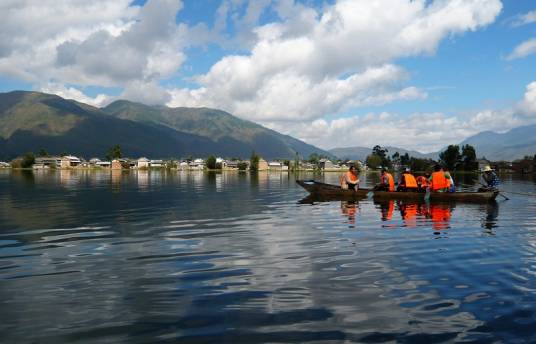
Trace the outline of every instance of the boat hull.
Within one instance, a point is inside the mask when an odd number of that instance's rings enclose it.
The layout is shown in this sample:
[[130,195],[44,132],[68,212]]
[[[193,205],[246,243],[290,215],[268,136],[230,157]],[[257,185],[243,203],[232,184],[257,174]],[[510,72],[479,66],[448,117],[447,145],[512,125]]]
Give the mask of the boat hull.
[[[310,180],[297,180],[296,182],[312,195],[320,199],[333,200],[339,200],[360,199],[367,198],[372,191],[373,200],[388,200],[393,199],[418,201],[425,201],[426,193],[422,192],[403,192],[373,191],[372,189],[346,190],[337,185],[328,184]],[[440,202],[472,202],[481,203],[493,201],[498,196],[499,191],[491,191],[487,192],[456,192],[452,193],[434,192],[430,193],[429,201]]]

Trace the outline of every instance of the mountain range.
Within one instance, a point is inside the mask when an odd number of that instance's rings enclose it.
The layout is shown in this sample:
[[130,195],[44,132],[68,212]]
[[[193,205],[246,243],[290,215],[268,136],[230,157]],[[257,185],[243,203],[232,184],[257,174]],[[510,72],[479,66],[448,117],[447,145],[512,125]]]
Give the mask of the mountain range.
[[[307,157],[312,153],[351,159],[365,160],[373,149],[364,147],[335,148],[327,151],[249,121],[240,119],[224,111],[207,108],[171,108],[163,106],[151,106],[119,99],[102,109],[54,95],[37,92],[14,91],[0,94],[0,159],[10,159],[29,151],[35,152],[44,149],[51,154],[69,153],[86,157],[103,157],[111,146],[120,145],[125,156],[134,157],[145,156],[162,158],[196,156],[205,157],[212,154],[224,157],[248,158],[253,150],[266,159],[283,158],[293,159],[297,152],[300,157]],[[493,160],[512,160],[536,154],[536,124],[516,128],[504,133],[486,131],[470,137],[460,143],[474,146],[478,156]],[[426,154],[397,147],[386,147],[390,156],[396,152],[419,158],[438,158],[439,152]]]
[[[462,141],[459,146],[467,144],[471,145],[475,148],[478,158],[485,158],[494,161],[510,161],[528,156],[534,156],[536,153],[536,125],[529,125],[515,128],[503,133],[498,133],[490,131],[481,132]],[[364,161],[368,155],[372,153],[372,148],[362,147],[347,147],[345,148],[336,148],[329,150],[330,153],[342,159],[356,159]],[[431,153],[423,153],[396,147],[387,146],[389,156],[397,152],[401,155],[407,153],[411,156],[418,158],[428,158],[437,160],[440,152],[446,149],[446,147],[440,151]]]
[[206,108],[170,108],[162,106],[152,106],[121,100],[116,101],[103,108],[99,108],[50,94],[22,91],[15,91],[7,93],[0,93],[0,159],[9,159],[28,151],[36,152],[44,148],[50,155],[66,152],[88,158],[104,156],[111,146],[120,145],[124,155],[132,157],[144,156],[161,158],[195,156],[205,157],[212,154],[224,157],[248,158],[253,150],[266,159],[281,158],[295,158],[296,151],[301,156],[308,156],[312,153],[329,154],[328,152],[287,135],[282,134],[249,121],[243,120],[223,111]]
[[500,160],[509,161],[522,158],[525,156],[534,156],[536,153],[536,125],[528,125],[515,128],[503,133],[498,133],[490,131],[485,131],[465,139],[461,144],[469,144],[475,147],[478,157],[484,157],[496,161]]

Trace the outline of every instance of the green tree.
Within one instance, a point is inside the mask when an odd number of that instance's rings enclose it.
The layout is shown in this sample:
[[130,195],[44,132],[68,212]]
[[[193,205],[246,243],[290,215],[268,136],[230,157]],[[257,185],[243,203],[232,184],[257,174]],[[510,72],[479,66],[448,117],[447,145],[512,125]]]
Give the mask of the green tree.
[[400,161],[401,165],[406,166],[408,166],[410,163],[410,157],[408,153],[406,152],[405,154],[400,157]]
[[376,154],[371,154],[367,156],[366,160],[366,164],[369,168],[374,169],[376,169],[382,166],[382,161],[381,157]]
[[424,172],[432,168],[435,164],[436,162],[430,159],[424,159],[412,157],[409,160],[409,161],[408,165],[413,172]]
[[317,165],[320,159],[320,156],[315,152],[309,155],[308,161],[309,163]]
[[39,153],[38,154],[39,157],[47,157],[49,156],[48,152],[44,149],[40,149]]
[[387,154],[388,150],[378,145],[377,145],[373,147],[373,151],[372,154],[377,156],[380,157],[381,161],[381,166],[385,168],[390,168],[391,166],[391,161]]
[[439,156],[441,162],[445,165],[448,170],[455,170],[457,166],[460,162],[461,160],[461,156],[458,145],[449,145],[446,150],[440,153]]
[[237,164],[238,170],[242,171],[246,171],[248,166],[247,162],[243,161],[241,161]]
[[206,165],[208,169],[216,169],[216,158],[212,155],[210,155],[206,160]]
[[106,159],[110,161],[116,159],[118,159],[122,157],[121,147],[118,145],[113,146],[115,147],[110,148],[106,156]]
[[463,165],[463,169],[467,171],[474,171],[478,169],[478,164],[476,160],[476,152],[474,147],[468,144],[462,146],[462,151],[461,158]]
[[22,158],[21,163],[21,167],[24,168],[30,168],[35,162],[35,157],[33,153],[31,152],[27,152]]
[[253,171],[258,171],[258,167],[260,159],[260,157],[254,152],[256,151],[252,151],[252,153],[250,159],[250,170]]

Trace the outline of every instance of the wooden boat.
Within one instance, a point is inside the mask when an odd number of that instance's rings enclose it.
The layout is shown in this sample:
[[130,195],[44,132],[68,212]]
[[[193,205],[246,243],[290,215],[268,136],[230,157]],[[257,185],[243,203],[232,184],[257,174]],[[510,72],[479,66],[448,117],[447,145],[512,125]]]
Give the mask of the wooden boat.
[[[332,200],[339,200],[360,199],[367,198],[371,194],[374,200],[385,200],[394,199],[418,201],[425,201],[426,193],[422,192],[401,192],[375,191],[371,189],[346,190],[337,185],[328,184],[311,180],[297,180],[296,182],[312,195],[321,199]],[[486,192],[458,192],[448,193],[432,192],[429,196],[429,201],[446,202],[475,202],[480,203],[494,201],[500,191],[488,191]]]

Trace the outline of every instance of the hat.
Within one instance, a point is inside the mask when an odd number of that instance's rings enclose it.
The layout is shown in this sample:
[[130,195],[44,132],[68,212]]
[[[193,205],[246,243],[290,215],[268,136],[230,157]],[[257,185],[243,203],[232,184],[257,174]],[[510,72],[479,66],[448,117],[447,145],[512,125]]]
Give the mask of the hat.
[[408,166],[406,169],[405,167],[405,172],[410,172],[411,170]]
[[494,170],[488,165],[486,166],[485,166],[483,170],[485,172],[489,172]]

